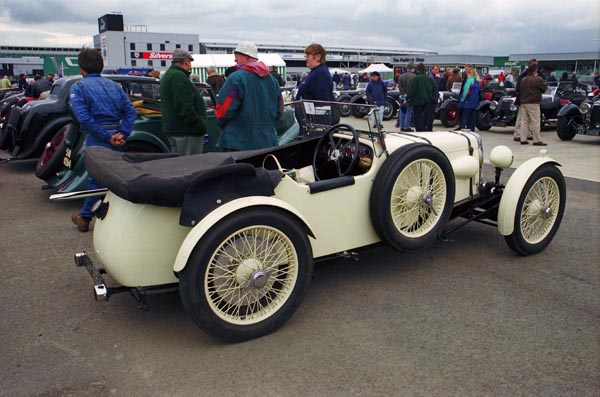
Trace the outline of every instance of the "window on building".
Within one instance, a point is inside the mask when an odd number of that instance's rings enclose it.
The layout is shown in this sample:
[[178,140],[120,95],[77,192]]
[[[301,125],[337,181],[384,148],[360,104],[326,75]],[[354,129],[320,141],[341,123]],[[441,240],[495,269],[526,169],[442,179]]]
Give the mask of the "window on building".
[[135,43],[130,43],[130,50],[134,50],[133,51],[137,48],[134,47],[136,47]]
[[162,60],[164,61],[161,61],[161,65],[162,67],[166,67],[166,61]]
[[148,60],[148,66],[153,66],[153,60]]
[[131,60],[131,65],[133,66],[137,66],[137,61],[135,60]]
[[188,52],[193,52],[193,45],[189,44],[191,45],[188,45]]
[[176,46],[176,50],[177,49],[181,48],[181,45],[180,44],[176,44],[175,48]]
[[152,43],[147,43],[147,50],[150,51],[152,50]]
[[162,43],[160,45],[160,51],[165,51],[165,45],[166,44]]

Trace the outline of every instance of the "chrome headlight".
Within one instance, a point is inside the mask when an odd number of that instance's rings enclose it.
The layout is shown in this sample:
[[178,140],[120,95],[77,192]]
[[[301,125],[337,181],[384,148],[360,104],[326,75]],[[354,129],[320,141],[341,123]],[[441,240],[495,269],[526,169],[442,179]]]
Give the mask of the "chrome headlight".
[[498,103],[495,101],[491,101],[489,107],[492,110],[496,110]]
[[514,103],[512,104],[511,104],[509,109],[510,109],[511,112],[516,112],[518,108],[517,107]]
[[580,112],[583,114],[587,113],[591,108],[591,106],[590,104],[586,102],[582,102],[579,107]]

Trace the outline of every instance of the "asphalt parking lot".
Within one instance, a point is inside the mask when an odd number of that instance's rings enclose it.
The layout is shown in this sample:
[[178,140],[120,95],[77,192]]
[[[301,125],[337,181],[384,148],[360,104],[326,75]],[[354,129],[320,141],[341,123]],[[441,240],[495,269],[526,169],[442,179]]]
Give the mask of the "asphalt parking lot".
[[[550,246],[540,254],[529,257],[516,256],[493,227],[471,223],[425,250],[400,253],[384,246],[362,251],[358,262],[340,259],[317,264],[309,293],[296,314],[281,330],[257,340],[234,345],[220,343],[202,333],[185,313],[176,293],[150,296],[148,312],[138,309],[135,301],[126,294],[116,295],[107,303],[93,301],[92,282],[85,270],[74,268],[72,253],[82,250],[92,251],[92,233],[79,234],[68,217],[80,208],[77,202],[52,203],[33,173],[35,161],[0,163],[0,264],[5,275],[0,282],[1,339],[0,348],[0,396],[412,396],[600,396],[600,184],[600,138],[578,136],[572,142],[560,142],[553,131],[542,132],[549,154],[561,162],[567,178],[567,206],[562,225]],[[496,143],[514,148],[516,165],[540,150],[513,144],[511,128],[482,133],[487,152]],[[386,122],[386,131],[394,131],[393,122]]]

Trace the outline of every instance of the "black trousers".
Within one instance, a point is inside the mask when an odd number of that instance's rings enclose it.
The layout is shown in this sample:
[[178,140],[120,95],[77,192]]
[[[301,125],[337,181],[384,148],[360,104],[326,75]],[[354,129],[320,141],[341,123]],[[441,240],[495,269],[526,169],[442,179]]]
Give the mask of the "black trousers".
[[422,105],[417,106],[413,106],[413,119],[416,131],[426,131],[427,113],[428,108],[429,104],[427,103]]

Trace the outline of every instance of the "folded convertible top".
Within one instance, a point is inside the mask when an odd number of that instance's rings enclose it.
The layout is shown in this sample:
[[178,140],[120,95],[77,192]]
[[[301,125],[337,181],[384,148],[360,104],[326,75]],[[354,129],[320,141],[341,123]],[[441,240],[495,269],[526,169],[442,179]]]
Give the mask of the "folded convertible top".
[[86,150],[85,162],[88,173],[115,194],[124,199],[135,203],[174,207],[182,207],[182,217],[180,221],[181,225],[190,225],[197,221],[218,206],[237,198],[254,195],[262,195],[271,196],[282,176],[282,172],[256,168],[250,164],[236,161],[235,159],[258,153],[262,151],[211,153],[183,156],[179,156],[175,154],[127,153],[115,151],[102,147],[91,147]]

